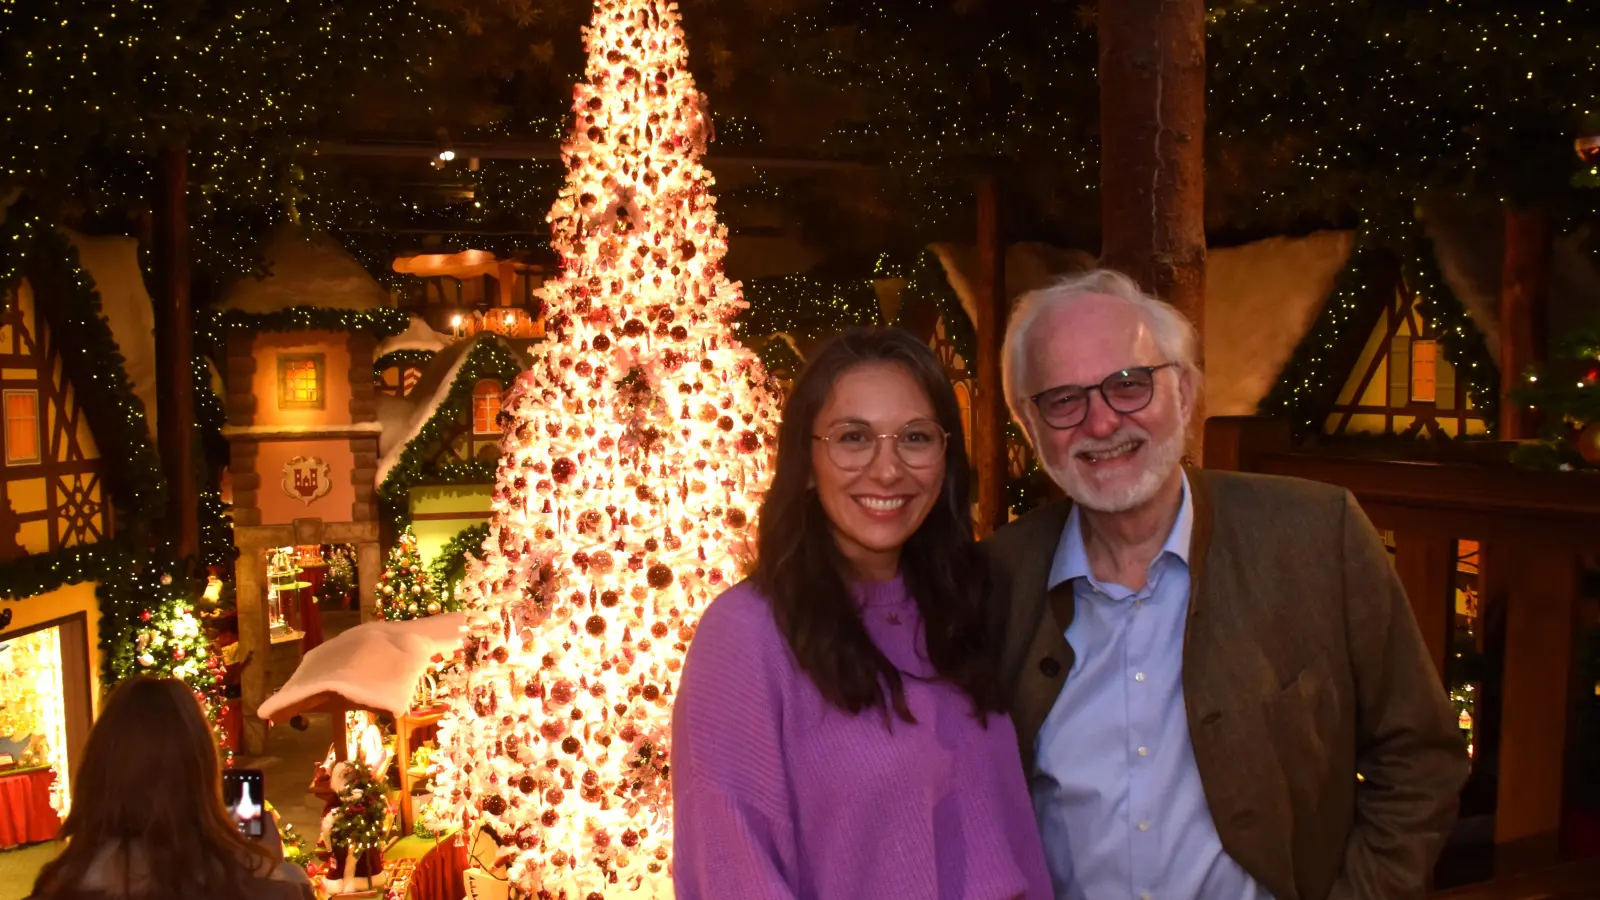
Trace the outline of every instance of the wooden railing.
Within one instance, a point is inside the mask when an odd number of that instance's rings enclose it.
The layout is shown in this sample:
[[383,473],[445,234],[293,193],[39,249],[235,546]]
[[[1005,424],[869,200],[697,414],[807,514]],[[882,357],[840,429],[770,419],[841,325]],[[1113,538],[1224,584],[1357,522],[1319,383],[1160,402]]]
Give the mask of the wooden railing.
[[1504,648],[1494,830],[1497,872],[1523,871],[1555,862],[1559,852],[1571,709],[1576,698],[1576,639],[1579,634],[1582,559],[1600,549],[1600,475],[1545,473],[1483,463],[1402,462],[1322,452],[1292,452],[1287,424],[1263,418],[1209,419],[1205,434],[1206,467],[1306,478],[1350,489],[1376,527],[1393,533],[1395,564],[1436,665],[1443,678],[1455,614],[1457,540],[1476,540],[1480,545],[1479,594],[1486,621],[1503,613]]

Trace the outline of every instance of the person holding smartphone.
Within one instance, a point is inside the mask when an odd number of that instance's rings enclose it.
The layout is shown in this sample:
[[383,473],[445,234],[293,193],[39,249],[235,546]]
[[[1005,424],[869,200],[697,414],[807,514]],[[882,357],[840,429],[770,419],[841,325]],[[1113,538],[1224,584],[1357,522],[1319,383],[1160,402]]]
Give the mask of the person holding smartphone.
[[999,675],[1000,611],[991,600],[986,565],[974,540],[960,407],[936,357],[924,343],[901,330],[850,331],[810,359],[788,400],[779,432],[774,480],[760,511],[755,574],[708,605],[689,648],[675,706],[670,754],[674,804],[674,886],[678,900],[1047,900],[1050,883]]
[[[215,742],[193,691],[180,680],[137,677],[121,683],[109,697],[88,738],[73,787],[72,806],[59,836],[68,842],[61,854],[42,869],[29,900],[313,900],[314,894],[306,873],[284,860],[274,821],[263,808],[255,819],[260,839],[241,835],[241,824],[224,804],[222,776]],[[235,780],[239,785],[254,784],[250,806],[263,805],[259,772]]]

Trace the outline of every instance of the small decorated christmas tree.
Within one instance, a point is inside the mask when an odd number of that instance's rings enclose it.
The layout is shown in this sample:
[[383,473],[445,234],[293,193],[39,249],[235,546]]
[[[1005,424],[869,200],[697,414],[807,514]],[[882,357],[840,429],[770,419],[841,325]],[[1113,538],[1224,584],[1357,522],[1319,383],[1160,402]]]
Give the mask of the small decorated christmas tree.
[[379,618],[389,621],[403,621],[434,615],[444,611],[444,605],[436,595],[427,568],[423,565],[412,530],[407,526],[392,550],[377,587],[376,613]]
[[562,270],[544,289],[550,312],[542,358],[519,379],[502,416],[503,440],[489,536],[460,586],[469,616],[461,666],[446,682],[448,702],[435,763],[433,823],[493,837],[499,852],[476,857],[491,878],[509,879],[515,896],[560,898],[671,897],[670,714],[683,658],[705,605],[744,573],[778,417],[775,395],[759,359],[735,340],[730,323],[744,303],[723,273],[726,231],[716,220],[710,177],[699,161],[710,135],[709,115],[689,71],[677,6],[665,0],[597,0],[587,39],[587,80],[574,90],[577,121],[563,149],[569,176],[550,216]]

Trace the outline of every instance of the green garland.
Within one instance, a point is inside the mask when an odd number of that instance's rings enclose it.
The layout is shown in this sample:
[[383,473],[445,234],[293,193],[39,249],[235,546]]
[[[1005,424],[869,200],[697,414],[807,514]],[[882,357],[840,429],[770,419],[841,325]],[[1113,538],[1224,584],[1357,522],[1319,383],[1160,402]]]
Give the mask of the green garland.
[[122,354],[101,311],[101,301],[92,278],[77,265],[77,250],[63,234],[42,219],[22,200],[5,211],[5,222],[0,228],[0,289],[11,289],[24,275],[34,282],[38,314],[53,326],[63,366],[92,429],[104,459],[116,461],[114,477],[106,478],[122,527],[136,530],[165,512],[166,484],[150,435],[145,410],[127,377]]
[[1369,217],[1358,232],[1351,255],[1316,321],[1280,374],[1277,383],[1259,405],[1259,413],[1287,418],[1297,438],[1319,432],[1350,372],[1342,367],[1349,364],[1369,337],[1365,327],[1373,321],[1370,312],[1375,304],[1383,301],[1396,260],[1409,287],[1417,294],[1419,310],[1440,336],[1446,360],[1451,363],[1475,407],[1493,432],[1497,426],[1498,372],[1479,331],[1440,274],[1431,241],[1414,215],[1381,215]]
[[430,578],[436,592],[441,599],[454,596],[455,587],[465,575],[467,557],[481,552],[483,543],[488,538],[490,530],[488,523],[482,523],[468,527],[446,543],[429,567]]
[[300,306],[267,313],[248,313],[232,310],[221,311],[197,317],[197,327],[200,338],[214,356],[219,355],[227,336],[236,333],[251,333],[310,331],[341,331],[366,333],[382,339],[404,332],[410,326],[410,314],[389,308],[364,310]]
[[459,423],[470,411],[474,387],[480,380],[493,379],[508,387],[523,370],[524,366],[500,339],[492,337],[480,337],[468,353],[444,399],[416,436],[409,443],[378,489],[378,496],[384,515],[398,527],[403,527],[409,519],[407,501],[410,488],[425,481],[444,483],[489,483],[493,481],[495,464],[482,461],[472,461],[439,467],[430,466],[429,460],[437,451],[445,431]]
[[384,371],[393,367],[402,367],[410,365],[421,366],[426,366],[436,355],[435,351],[411,349],[402,349],[389,352],[375,360],[373,365],[374,379],[379,379]]

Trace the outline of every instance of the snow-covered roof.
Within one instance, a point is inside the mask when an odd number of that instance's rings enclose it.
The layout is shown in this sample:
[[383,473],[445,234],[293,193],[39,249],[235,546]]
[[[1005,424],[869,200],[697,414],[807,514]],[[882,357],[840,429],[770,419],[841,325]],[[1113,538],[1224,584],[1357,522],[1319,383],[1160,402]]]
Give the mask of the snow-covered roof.
[[287,224],[274,231],[267,241],[263,254],[269,273],[265,278],[242,277],[226,288],[216,309],[254,314],[270,313],[301,306],[365,310],[386,307],[390,302],[389,293],[330,236]]
[[1321,231],[1301,238],[1276,237],[1239,246],[1209,250],[1206,270],[1204,340],[1206,415],[1211,416],[1254,416],[1261,401],[1276,384],[1284,368],[1324,308],[1336,278],[1345,265],[1353,248],[1353,235],[1347,231]]
[[[1214,249],[1208,252],[1205,314],[1206,406],[1207,415],[1251,415],[1278,379],[1279,374],[1321,311],[1336,276],[1349,257],[1352,242],[1350,232],[1329,231],[1298,238],[1274,238],[1237,247]],[[1006,288],[1012,300],[1059,277],[1094,267],[1095,259],[1085,252],[1025,242],[1006,248]],[[977,253],[973,245],[935,244],[929,248],[939,257],[953,290],[970,317],[976,309]]]
[[65,235],[77,249],[80,267],[92,277],[101,299],[102,312],[124,359],[124,367],[134,394],[144,404],[147,425],[154,439],[157,423],[156,366],[153,303],[143,279],[138,260],[138,243],[135,238],[121,235],[88,236],[63,228]]
[[[1442,277],[1465,308],[1484,337],[1488,352],[1496,359],[1499,355],[1499,307],[1505,234],[1504,213],[1500,204],[1475,204],[1470,201],[1432,201],[1424,205],[1424,224],[1434,247]],[[1549,333],[1566,334],[1600,317],[1600,275],[1590,254],[1582,248],[1582,235],[1565,235],[1555,238],[1550,259],[1549,310]]]
[[398,408],[391,405],[387,412],[380,407],[380,420],[386,426],[380,438],[380,455],[376,475],[376,483],[382,485],[409,445],[414,441],[448,396],[472,351],[484,341],[493,341],[517,358],[526,361],[526,357],[496,333],[483,332],[470,340],[457,342],[435,356],[406,399],[410,412],[402,421]]
[[387,338],[380,342],[375,352],[375,359],[380,358],[389,353],[401,350],[418,350],[438,353],[451,344],[454,339],[433,329],[420,317],[412,316],[407,329],[399,334]]
[[457,612],[399,622],[371,621],[348,630],[308,651],[284,686],[261,704],[257,713],[261,718],[279,721],[335,703],[342,707],[387,712],[397,717],[409,711],[416,688],[434,656],[451,657],[460,643],[465,624],[465,613]]

